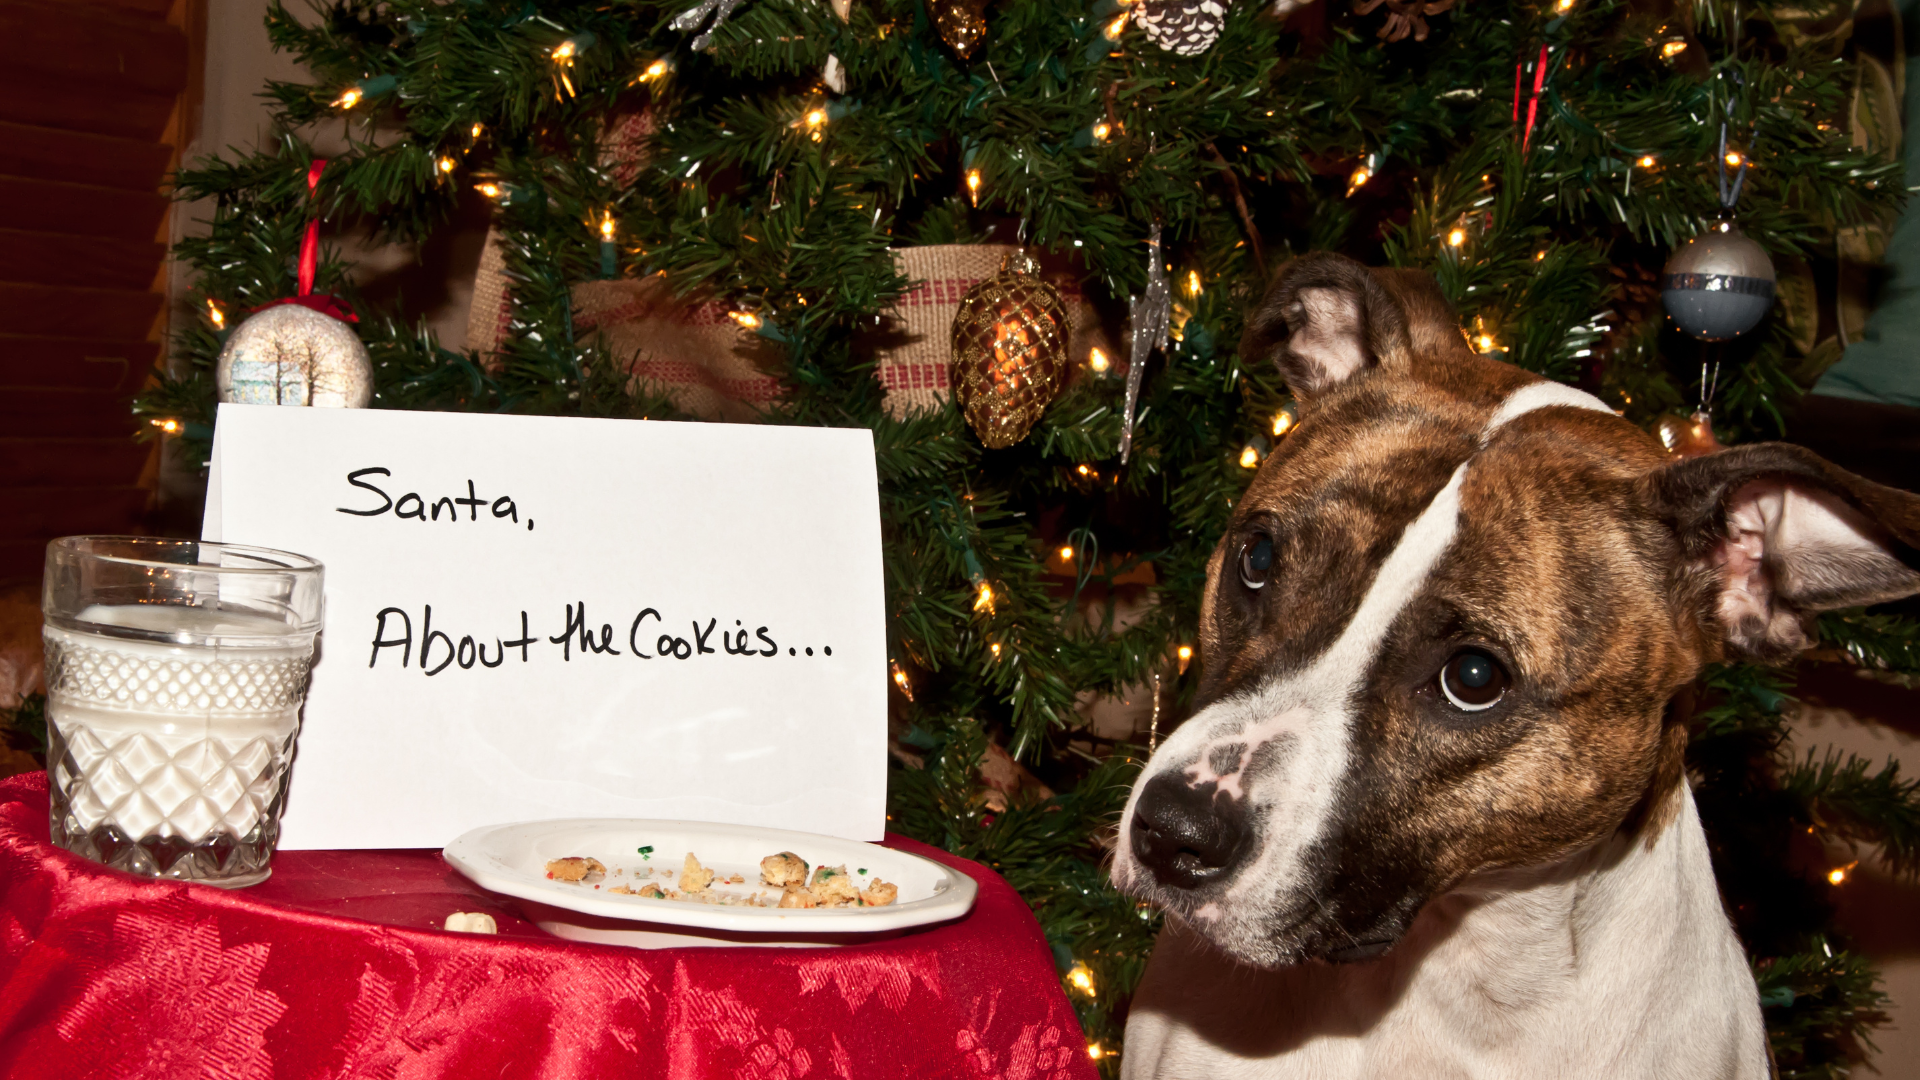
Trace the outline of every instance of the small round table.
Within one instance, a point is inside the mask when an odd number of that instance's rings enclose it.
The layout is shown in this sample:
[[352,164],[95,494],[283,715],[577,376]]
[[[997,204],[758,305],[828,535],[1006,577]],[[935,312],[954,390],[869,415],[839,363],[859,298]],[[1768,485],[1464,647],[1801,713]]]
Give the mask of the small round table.
[[[290,851],[277,853],[269,881],[241,891],[141,879],[78,858],[49,844],[45,773],[0,780],[0,1075],[18,1078],[221,1077],[233,1080],[368,1077],[579,1078],[977,1078],[1090,1080],[1095,1074],[1038,925],[1018,895],[989,869],[891,834],[884,843],[955,866],[980,884],[976,907],[957,921],[888,940],[836,948],[727,947],[645,950],[561,941],[523,919],[512,899],[485,892],[445,866],[437,851]],[[437,930],[454,911],[487,911],[500,926],[498,936]]]

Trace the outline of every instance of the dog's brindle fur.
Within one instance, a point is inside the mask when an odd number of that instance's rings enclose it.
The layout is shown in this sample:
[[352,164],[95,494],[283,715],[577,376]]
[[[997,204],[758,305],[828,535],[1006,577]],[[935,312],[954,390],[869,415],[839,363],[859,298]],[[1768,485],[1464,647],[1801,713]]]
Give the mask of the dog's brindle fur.
[[[1241,355],[1278,362],[1304,408],[1302,421],[1257,474],[1211,562],[1200,622],[1201,679],[1195,714],[1152,758],[1131,796],[1113,871],[1120,887],[1164,906],[1170,917],[1128,1023],[1127,1076],[1764,1076],[1764,1038],[1751,976],[1719,902],[1682,764],[1687,731],[1668,703],[1710,660],[1787,657],[1805,647],[1812,613],[1920,592],[1920,576],[1900,560],[1920,544],[1920,499],[1852,477],[1798,447],[1762,443],[1676,464],[1652,439],[1587,396],[1470,352],[1432,278],[1316,254],[1283,267],[1250,323]],[[1435,674],[1463,646],[1491,653],[1512,676],[1506,695],[1485,712],[1461,712],[1438,693]],[[1263,533],[1276,553],[1263,588],[1242,581],[1240,554]]]

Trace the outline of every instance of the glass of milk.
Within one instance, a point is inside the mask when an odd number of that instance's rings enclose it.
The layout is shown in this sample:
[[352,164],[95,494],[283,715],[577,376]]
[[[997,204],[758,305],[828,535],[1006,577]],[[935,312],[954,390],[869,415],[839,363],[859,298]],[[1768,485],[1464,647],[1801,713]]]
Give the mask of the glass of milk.
[[254,884],[268,877],[322,614],[322,565],[304,556],[264,548],[166,538],[85,536],[58,539],[49,544],[43,588],[52,841],[70,851],[134,874],[235,887]]

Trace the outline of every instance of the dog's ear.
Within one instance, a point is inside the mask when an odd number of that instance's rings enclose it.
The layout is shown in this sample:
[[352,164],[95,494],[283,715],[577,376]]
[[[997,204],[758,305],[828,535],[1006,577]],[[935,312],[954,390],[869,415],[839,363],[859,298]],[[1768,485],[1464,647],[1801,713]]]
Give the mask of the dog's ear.
[[1276,272],[1261,303],[1251,312],[1238,352],[1245,363],[1268,361],[1277,364],[1295,396],[1305,402],[1376,367],[1405,371],[1411,366],[1408,314],[1398,299],[1362,264],[1340,255],[1321,252],[1294,259]]
[[1839,469],[1806,449],[1781,442],[1743,446],[1665,466],[1650,474],[1647,498],[1657,514],[1669,522],[1681,543],[1685,577],[1705,577],[1712,614],[1708,630],[1721,636],[1730,655],[1780,661],[1810,646],[1812,616],[1821,611],[1882,602],[1920,593],[1920,574],[1913,567],[1920,544],[1920,496],[1875,484]]

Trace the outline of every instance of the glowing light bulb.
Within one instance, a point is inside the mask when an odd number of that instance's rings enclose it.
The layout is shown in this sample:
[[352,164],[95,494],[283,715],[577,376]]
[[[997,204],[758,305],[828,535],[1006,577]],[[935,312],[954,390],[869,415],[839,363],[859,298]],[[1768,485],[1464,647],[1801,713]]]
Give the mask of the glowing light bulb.
[[1077,960],[1066,976],[1067,981],[1076,989],[1090,997],[1097,996],[1092,970],[1083,962]]
[[555,62],[562,63],[570,62],[577,53],[577,44],[571,39],[562,42],[551,50],[551,57]]
[[470,132],[471,138],[478,140],[484,131],[484,127],[481,123],[477,122],[471,125]]
[[642,74],[642,79],[650,81],[662,78],[670,71],[670,64],[663,58],[654,61],[645,68]]
[[1088,465],[1082,464],[1077,467],[1078,474],[1082,476],[1095,475]]
[[1836,867],[1828,873],[1827,878],[1831,884],[1837,886],[1843,884],[1847,877],[1847,870],[1843,867]]
[[1102,350],[1096,347],[1091,349],[1088,358],[1088,368],[1096,374],[1103,374],[1110,370],[1111,360]]
[[503,189],[498,184],[491,182],[484,182],[476,185],[476,189],[485,196],[491,199],[496,199],[501,197]]
[[1058,556],[1062,562],[1069,562],[1073,559],[1074,553],[1074,549],[1069,545],[1063,545],[1058,551]]
[[364,97],[363,91],[357,87],[346,90],[335,102],[336,107],[345,110],[349,110],[355,107]]
[[1103,121],[1095,124],[1092,128],[1092,134],[1095,141],[1103,142],[1107,140],[1111,133],[1111,125]]
[[1736,151],[1728,151],[1725,156],[1725,161],[1728,166],[1737,168],[1742,162],[1742,155]]
[[1575,4],[1575,0],[1557,0],[1555,7],[1555,13],[1564,14],[1572,10]]
[[1096,1061],[1101,1060],[1107,1053],[1099,1043],[1089,1043],[1087,1046],[1087,1054],[1090,1059]]
[[828,119],[827,111],[822,108],[817,108],[810,111],[805,115],[804,122],[810,128],[817,128],[825,124]]
[[1002,647],[999,642],[990,643],[990,653],[996,660],[1000,657]]
[[453,172],[457,163],[451,156],[442,156],[437,161],[437,166],[440,172],[444,174],[449,174]]
[[763,325],[762,321],[756,314],[746,311],[730,311],[729,316],[741,327],[750,330],[757,330]]
[[1447,242],[1450,246],[1457,247],[1463,246],[1467,237],[1466,230],[1460,227],[1456,227],[1447,234]]
[[979,191],[982,185],[982,177],[979,169],[970,169],[966,171],[965,181],[972,204],[977,207]]
[[890,660],[891,675],[892,679],[903,695],[910,701],[915,700],[911,685],[906,674],[895,661]]
[[1688,43],[1684,41],[1669,41],[1664,44],[1661,50],[1663,58],[1670,60],[1685,51],[1688,47]]
[[1105,37],[1110,41],[1115,41],[1121,36],[1132,13],[1123,11],[1108,24],[1103,31]]
[[977,612],[985,610],[988,614],[994,614],[994,594],[989,584],[984,582],[980,586],[972,609]]
[[1373,173],[1366,165],[1360,165],[1351,174],[1346,194],[1349,197],[1372,178]]
[[179,433],[182,426],[177,419],[168,418],[164,419],[149,420],[150,424],[160,429],[165,433],[170,435]]
[[604,212],[602,220],[598,226],[603,240],[610,242],[614,239],[616,226],[610,210]]
[[1491,335],[1482,333],[1475,339],[1479,352],[1483,353],[1490,353],[1497,350],[1497,343]]
[[1193,656],[1192,646],[1184,645],[1179,646],[1176,653],[1178,662],[1178,673],[1182,675],[1187,671]]
[[207,303],[210,319],[216,330],[224,330],[226,318],[223,312],[212,298],[208,298]]
[[1296,422],[1294,416],[1289,412],[1283,410],[1275,415],[1272,425],[1273,433],[1276,437],[1282,436],[1292,429]]
[[1239,458],[1240,467],[1251,469],[1257,467],[1260,462],[1260,453],[1257,448],[1250,444],[1244,447]]
[[1190,294],[1196,296],[1200,295],[1202,291],[1202,286],[1201,279],[1198,272],[1190,269],[1187,280],[1187,286]]
[[1548,252],[1542,250],[1535,253],[1535,261],[1538,262],[1544,261]]

